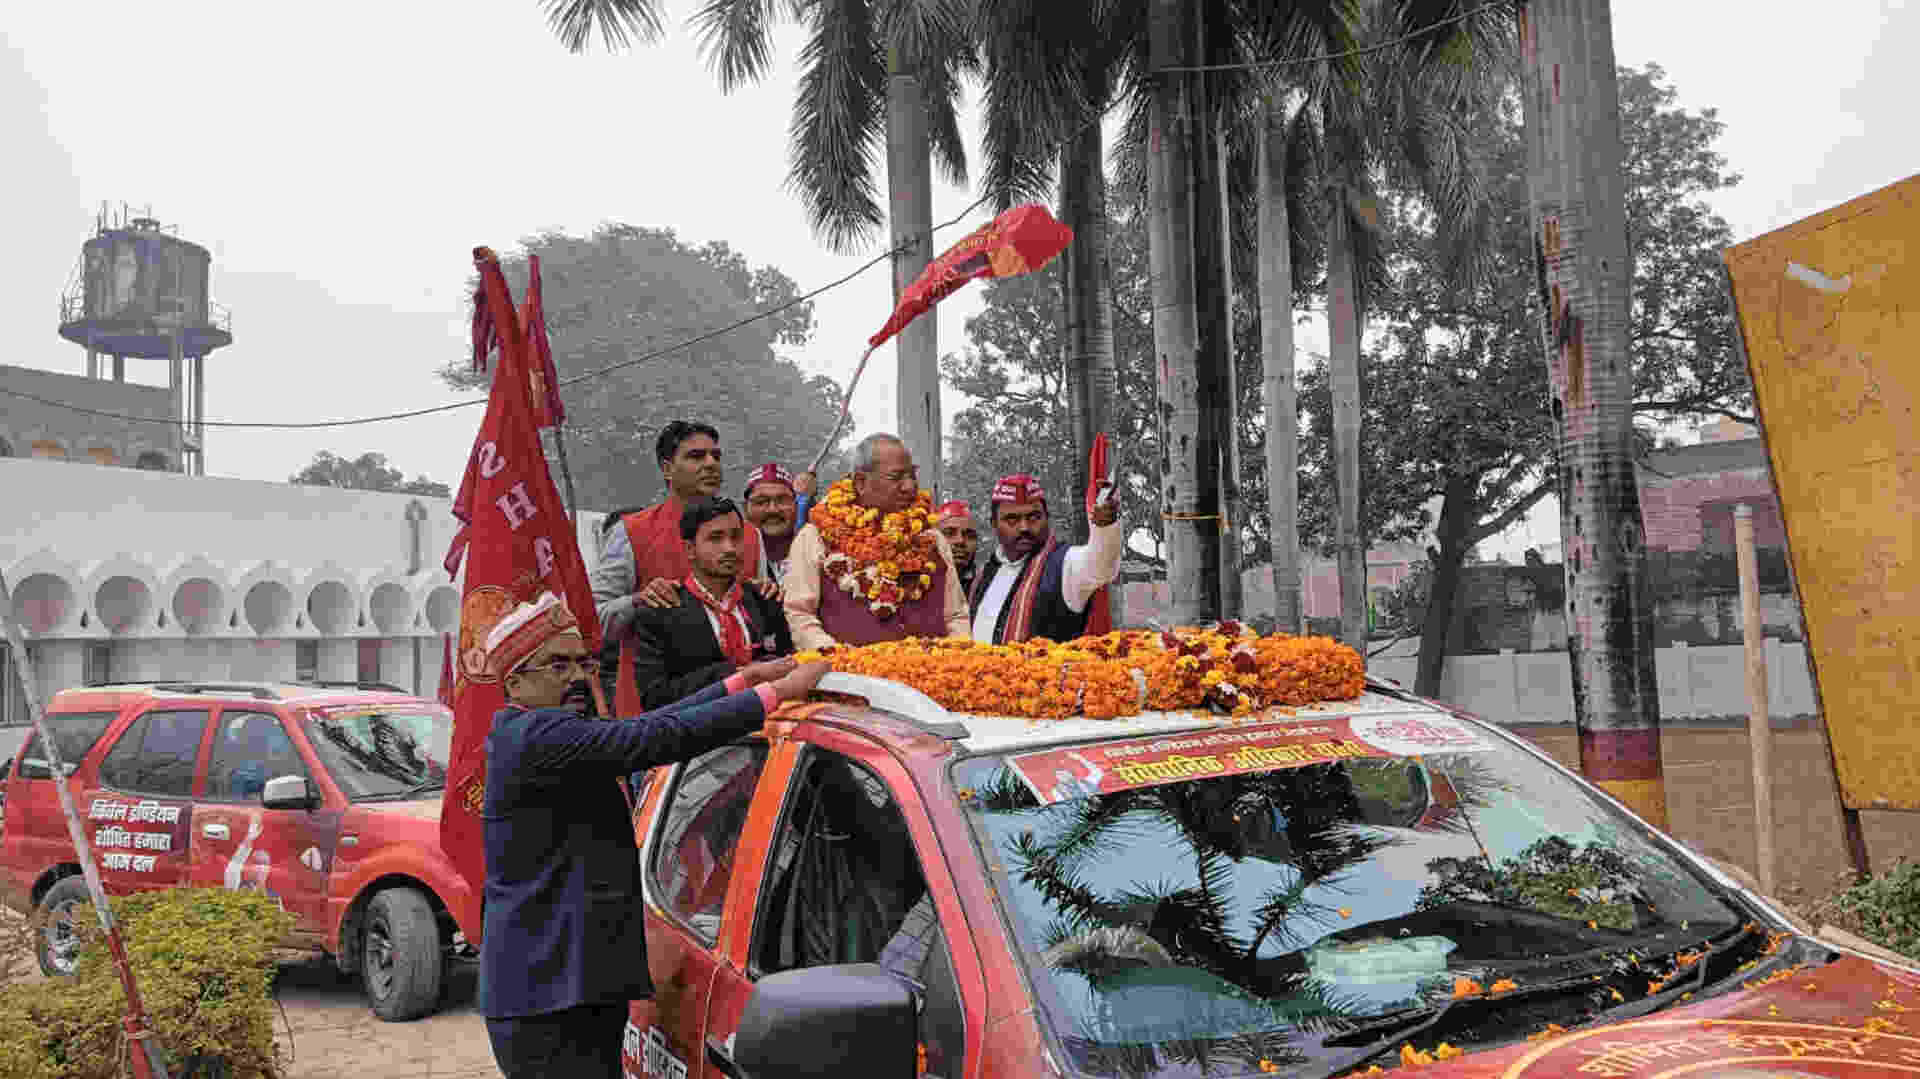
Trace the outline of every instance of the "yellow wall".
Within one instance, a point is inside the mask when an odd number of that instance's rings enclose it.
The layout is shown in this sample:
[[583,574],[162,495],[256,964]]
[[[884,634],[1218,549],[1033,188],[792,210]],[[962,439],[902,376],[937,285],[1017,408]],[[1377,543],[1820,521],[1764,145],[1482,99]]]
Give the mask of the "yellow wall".
[[1822,710],[1831,736],[1844,803],[1851,808],[1920,809],[1920,726],[1911,717],[1920,698],[1920,413],[1920,263],[1909,253],[1920,247],[1920,175],[1726,251],[1759,413],[1788,535]]

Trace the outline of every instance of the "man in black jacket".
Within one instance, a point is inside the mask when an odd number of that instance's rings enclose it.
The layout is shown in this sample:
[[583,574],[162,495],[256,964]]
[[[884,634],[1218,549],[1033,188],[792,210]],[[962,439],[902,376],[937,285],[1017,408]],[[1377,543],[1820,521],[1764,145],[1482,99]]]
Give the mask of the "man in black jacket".
[[803,699],[829,667],[812,663],[754,684],[743,671],[671,707],[612,721],[590,715],[590,682],[597,667],[567,606],[550,592],[507,615],[488,636],[488,666],[501,680],[510,705],[497,714],[488,738],[483,810],[486,862],[479,1002],[497,1062],[507,1079],[566,1076],[617,1079],[630,1000],[650,998],[638,853],[629,807],[615,780],[656,765],[686,761],[755,731],[781,701]]
[[739,571],[745,548],[745,520],[737,505],[724,497],[702,497],[687,501],[679,526],[692,570],[679,586],[677,605],[661,608],[637,607],[630,627],[637,687],[645,708],[661,707],[739,672],[760,680],[780,676],[792,668],[792,660],[779,659],[795,651],[785,615],[779,602],[765,598],[758,589],[739,583]]

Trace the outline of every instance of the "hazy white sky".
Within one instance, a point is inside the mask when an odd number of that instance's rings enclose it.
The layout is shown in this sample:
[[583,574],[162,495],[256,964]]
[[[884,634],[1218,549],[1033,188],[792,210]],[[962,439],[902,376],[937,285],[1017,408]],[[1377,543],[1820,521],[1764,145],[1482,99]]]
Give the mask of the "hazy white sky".
[[[428,406],[456,398],[431,372],[464,350],[464,285],[474,244],[507,248],[542,227],[584,231],[605,220],[672,227],[693,243],[723,238],[754,262],[777,265],[807,289],[844,273],[884,246],[883,235],[862,255],[834,256],[818,244],[784,183],[798,31],[782,32],[777,75],[761,86],[722,96],[682,22],[697,5],[670,2],[670,37],[626,54],[569,55],[554,40],[535,1],[337,3],[320,7],[101,1],[89,4],[10,5],[0,20],[0,165],[9,253],[0,263],[0,321],[10,343],[1,362],[80,373],[85,353],[56,336],[57,302],[102,199],[142,206],[214,252],[213,298],[231,309],[236,343],[208,360],[209,419],[318,421]],[[1915,173],[1912,103],[1919,100],[1920,5],[1852,0],[1822,4],[1818,18],[1752,18],[1716,5],[1614,0],[1616,48],[1622,64],[1662,63],[1687,107],[1718,107],[1729,128],[1720,146],[1746,181],[1716,203],[1742,240]],[[385,452],[397,467],[457,485],[481,413],[478,407],[421,419],[322,431],[209,431],[210,474],[282,481],[320,450]],[[804,367],[844,379],[892,303],[885,266],[818,300],[816,340],[794,356]],[[857,431],[892,427],[893,356],[880,353],[854,401]],[[960,294],[941,306],[941,349],[956,350],[978,295]],[[936,222],[958,214],[973,194],[943,186],[933,201]],[[1516,531],[1515,543],[1540,542],[1558,533],[1550,515]],[[164,383],[161,362],[129,360],[131,376]],[[979,212],[935,241],[953,240],[986,216]],[[1301,346],[1321,351],[1323,334],[1309,329]]]

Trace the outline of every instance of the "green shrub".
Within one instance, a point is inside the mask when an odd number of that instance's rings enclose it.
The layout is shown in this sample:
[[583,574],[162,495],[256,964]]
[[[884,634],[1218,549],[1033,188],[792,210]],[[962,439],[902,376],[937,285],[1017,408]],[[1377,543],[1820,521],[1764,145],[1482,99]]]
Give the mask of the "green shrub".
[[[191,1075],[236,1079],[277,1075],[272,985],[275,969],[273,950],[293,926],[293,917],[263,893],[214,889],[175,889],[115,898],[112,903],[153,1034],[166,1051],[170,1072],[177,1079]],[[90,909],[83,909],[73,919],[84,940],[74,978],[18,981],[0,988],[0,1075],[13,1079],[107,1079],[125,1074],[121,1020],[126,1007],[118,975]],[[21,936],[31,948],[32,927],[22,922],[9,928],[7,954],[17,953]]]
[[1901,862],[1890,870],[1850,887],[1833,900],[1832,905],[1844,927],[1880,945],[1912,958],[1920,959],[1920,864]]

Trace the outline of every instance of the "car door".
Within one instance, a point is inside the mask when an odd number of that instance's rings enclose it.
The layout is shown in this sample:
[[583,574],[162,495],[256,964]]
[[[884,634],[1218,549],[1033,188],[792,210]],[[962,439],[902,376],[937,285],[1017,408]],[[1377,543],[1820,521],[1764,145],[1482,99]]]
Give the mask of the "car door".
[[[14,771],[8,790],[7,818],[2,847],[7,883],[24,895],[49,867],[74,860],[72,845],[53,784],[51,767],[37,733],[31,735],[18,760],[7,763]],[[93,749],[121,715],[116,709],[69,713],[49,713],[45,716],[69,776],[79,772]],[[75,791],[75,798],[84,798],[84,789]],[[84,801],[80,807],[84,817],[88,806]]]
[[194,886],[264,891],[297,917],[300,930],[309,934],[325,930],[328,868],[338,835],[341,813],[324,809],[266,809],[260,801],[266,781],[288,775],[302,778],[317,797],[320,789],[281,717],[266,709],[225,705],[214,723],[204,784],[194,800],[195,833],[190,875]]
[[706,1074],[701,1048],[707,998],[719,961],[717,951],[725,923],[736,914],[728,902],[745,853],[740,847],[760,791],[775,778],[769,772],[769,745],[757,738],[714,749],[675,769],[661,787],[643,855],[647,950],[655,997],[632,1005],[623,1064],[627,1075],[679,1079]]
[[105,888],[115,894],[177,886],[187,881],[192,835],[192,790],[210,715],[207,707],[183,708],[164,704],[150,707],[125,727],[103,758],[82,804],[91,843]]
[[808,736],[816,741],[801,750],[767,823],[757,834],[766,837],[756,878],[737,880],[731,906],[755,911],[753,917],[729,920],[724,960],[717,965],[707,1007],[703,1053],[711,1058],[707,1075],[731,1075],[732,1042],[756,979],[767,974],[814,965],[877,962],[913,980],[921,993],[924,1074],[942,1079],[965,1076],[966,1013],[954,966],[956,955],[976,963],[947,866],[906,769],[876,745],[843,732],[814,727]]

